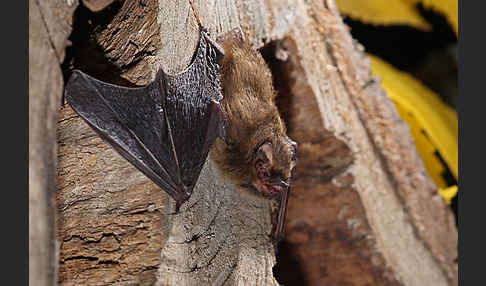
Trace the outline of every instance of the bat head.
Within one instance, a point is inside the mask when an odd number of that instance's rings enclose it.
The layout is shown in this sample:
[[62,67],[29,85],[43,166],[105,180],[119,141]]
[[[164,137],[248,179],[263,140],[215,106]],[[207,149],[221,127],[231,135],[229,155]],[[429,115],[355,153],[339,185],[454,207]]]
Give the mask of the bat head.
[[296,159],[297,143],[293,141],[287,136],[283,136],[277,138],[271,142],[265,142],[256,149],[252,165],[253,172],[252,177],[252,185],[261,193],[265,195],[274,196],[287,189],[290,184],[291,171],[295,167]]

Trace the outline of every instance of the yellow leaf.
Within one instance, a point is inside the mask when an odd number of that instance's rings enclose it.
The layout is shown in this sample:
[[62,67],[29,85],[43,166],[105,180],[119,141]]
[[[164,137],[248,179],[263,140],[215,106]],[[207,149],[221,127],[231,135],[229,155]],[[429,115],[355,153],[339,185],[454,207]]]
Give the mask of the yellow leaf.
[[396,106],[401,118],[406,121],[409,125],[411,134],[414,139],[417,150],[419,154],[423,160],[425,166],[429,174],[432,178],[439,188],[446,188],[447,184],[445,180],[441,174],[446,170],[437,156],[435,156],[436,148],[422,131],[422,128],[414,116],[410,113],[397,102],[394,102]]
[[439,190],[440,194],[443,196],[447,203],[448,204],[450,204],[452,199],[456,195],[458,190],[458,186],[452,186],[447,188]]
[[458,0],[366,0],[336,0],[336,3],[341,13],[350,17],[366,23],[378,25],[406,25],[423,30],[430,30],[431,26],[420,14],[416,7],[419,2],[426,8],[431,9],[445,16],[457,36],[458,32]]
[[458,33],[458,0],[421,0],[424,7],[432,9],[444,15],[447,19],[449,23],[452,27],[457,37]]
[[341,13],[355,19],[362,21],[362,22],[377,25],[408,25],[423,30],[430,30],[431,26],[422,18],[417,9],[413,4],[406,0],[336,0],[336,3]]

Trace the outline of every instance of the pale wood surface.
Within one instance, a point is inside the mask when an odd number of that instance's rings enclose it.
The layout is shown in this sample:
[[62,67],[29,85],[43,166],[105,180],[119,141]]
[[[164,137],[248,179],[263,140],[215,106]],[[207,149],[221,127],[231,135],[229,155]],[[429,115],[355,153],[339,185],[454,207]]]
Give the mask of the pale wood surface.
[[64,52],[70,31],[72,16],[75,6],[70,6],[62,1],[45,1],[29,0],[29,7],[29,284],[42,286],[49,285],[55,285],[57,278],[58,252],[55,237],[55,202],[56,180],[55,176],[56,160],[56,125],[58,112],[63,86],[60,65],[64,58]]

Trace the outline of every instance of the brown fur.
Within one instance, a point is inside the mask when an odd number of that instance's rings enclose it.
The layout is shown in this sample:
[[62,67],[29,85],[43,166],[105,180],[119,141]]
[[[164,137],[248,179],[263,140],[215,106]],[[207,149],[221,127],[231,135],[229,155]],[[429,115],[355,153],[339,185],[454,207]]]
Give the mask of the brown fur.
[[253,184],[257,181],[254,165],[255,153],[263,143],[271,142],[272,174],[280,174],[284,179],[289,179],[293,163],[294,150],[286,136],[286,129],[275,104],[276,93],[273,87],[271,72],[260,54],[248,44],[233,34],[228,36],[221,42],[226,54],[222,62],[222,78],[224,98],[221,104],[228,121],[226,132],[227,138],[226,143],[218,139],[215,143],[210,155],[222,171],[238,185]]

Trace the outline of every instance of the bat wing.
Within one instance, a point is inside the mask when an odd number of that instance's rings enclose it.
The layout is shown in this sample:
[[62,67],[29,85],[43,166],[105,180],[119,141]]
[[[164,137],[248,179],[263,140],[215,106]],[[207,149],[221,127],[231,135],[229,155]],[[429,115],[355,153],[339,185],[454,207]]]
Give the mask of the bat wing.
[[217,136],[222,136],[224,131],[224,117],[219,104],[222,98],[220,85],[218,60],[221,55],[211,42],[207,42],[207,35],[201,32],[198,48],[189,67],[182,73],[175,75],[167,75],[161,69],[157,74],[155,80],[147,86],[138,88],[125,88],[100,81],[79,71],[74,71],[66,87],[65,98],[71,106],[99,135],[125,158],[177,201],[177,208],[190,197],[210,148]]

